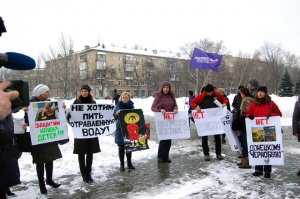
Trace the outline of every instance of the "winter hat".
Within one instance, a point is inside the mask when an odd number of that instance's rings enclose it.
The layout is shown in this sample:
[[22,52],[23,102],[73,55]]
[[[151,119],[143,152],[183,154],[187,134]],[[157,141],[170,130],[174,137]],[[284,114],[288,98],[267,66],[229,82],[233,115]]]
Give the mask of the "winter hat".
[[162,87],[167,86],[171,87],[171,86],[170,82],[166,81],[165,80],[162,84]]
[[257,88],[259,87],[259,82],[255,79],[251,79],[249,82],[249,83],[252,87]]
[[41,95],[50,90],[49,87],[43,84],[39,84],[33,89],[32,94],[32,96],[37,97]]
[[257,92],[261,91],[262,92],[267,93],[268,91],[266,86],[262,86],[258,88]]
[[91,89],[89,85],[83,85],[80,90],[83,90],[84,89],[88,91],[89,93],[91,90]]
[[208,84],[204,87],[204,91],[207,92],[213,92],[215,88],[213,85],[209,84]]

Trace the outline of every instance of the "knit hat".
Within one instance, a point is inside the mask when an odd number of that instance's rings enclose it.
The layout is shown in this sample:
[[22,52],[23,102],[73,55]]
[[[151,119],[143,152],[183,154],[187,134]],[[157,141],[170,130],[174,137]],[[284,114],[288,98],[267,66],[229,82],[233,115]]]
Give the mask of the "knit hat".
[[257,92],[261,91],[262,92],[267,93],[268,91],[266,86],[262,86],[258,88]]
[[89,85],[83,85],[80,90],[83,90],[84,89],[88,91],[89,93],[91,90],[91,89]]
[[209,84],[208,84],[204,87],[204,91],[207,92],[213,92],[215,88],[213,85]]
[[162,87],[167,86],[171,87],[171,86],[170,82],[166,81],[165,80],[162,84]]
[[37,97],[41,95],[50,90],[49,87],[43,84],[39,84],[33,89],[32,94],[32,96]]

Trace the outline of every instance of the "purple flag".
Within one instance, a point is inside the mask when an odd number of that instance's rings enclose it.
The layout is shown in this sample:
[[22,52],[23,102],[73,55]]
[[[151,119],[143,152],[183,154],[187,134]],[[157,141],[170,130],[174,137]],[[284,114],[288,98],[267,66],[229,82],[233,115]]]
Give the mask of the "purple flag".
[[208,53],[197,48],[195,48],[193,54],[191,62],[191,67],[195,69],[197,68],[200,69],[205,69],[218,70],[218,68],[221,64],[222,60],[222,55],[218,55],[217,53]]

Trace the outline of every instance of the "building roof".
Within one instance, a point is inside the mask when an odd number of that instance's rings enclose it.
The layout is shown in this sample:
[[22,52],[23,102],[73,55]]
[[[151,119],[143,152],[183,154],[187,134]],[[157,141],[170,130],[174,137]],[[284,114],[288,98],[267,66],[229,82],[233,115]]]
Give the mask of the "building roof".
[[169,58],[180,59],[184,60],[188,60],[190,59],[189,57],[182,54],[183,53],[169,51],[153,49],[132,49],[123,47],[115,47],[111,46],[107,47],[103,45],[98,45],[96,46],[87,48],[79,52],[83,52],[91,50],[96,50],[103,53],[109,52],[126,54],[135,55],[142,55],[154,57]]

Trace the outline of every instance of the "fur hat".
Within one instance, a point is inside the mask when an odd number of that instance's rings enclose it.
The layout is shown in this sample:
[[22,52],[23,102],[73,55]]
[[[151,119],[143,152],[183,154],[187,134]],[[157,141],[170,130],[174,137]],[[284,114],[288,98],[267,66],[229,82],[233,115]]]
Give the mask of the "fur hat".
[[258,88],[257,92],[262,91],[260,92],[268,93],[267,87],[266,86],[262,86]]
[[43,84],[39,84],[33,89],[32,94],[32,96],[37,97],[41,95],[50,90],[48,86]]
[[91,90],[91,89],[89,85],[82,85],[81,89],[79,90],[83,90],[83,89],[88,91],[89,93]]

